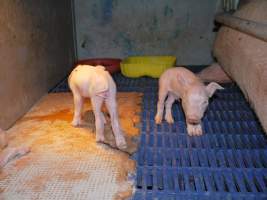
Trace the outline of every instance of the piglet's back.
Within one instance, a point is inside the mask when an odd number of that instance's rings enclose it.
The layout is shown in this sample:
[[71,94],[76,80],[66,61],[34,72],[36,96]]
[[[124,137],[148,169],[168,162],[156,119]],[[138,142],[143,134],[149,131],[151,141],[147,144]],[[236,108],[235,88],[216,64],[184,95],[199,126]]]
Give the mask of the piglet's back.
[[[68,80],[69,84],[70,87],[72,91],[76,90],[80,92],[82,96],[87,97],[91,97],[94,92],[92,91],[99,92],[104,91],[108,89],[109,87],[108,83],[109,81],[110,76],[108,72],[107,71],[106,72],[104,67],[100,66],[96,66],[96,67],[88,65],[78,65],[71,73]],[[90,89],[92,86],[100,89],[92,89],[93,91]]]
[[201,80],[192,72],[184,67],[175,67],[167,70],[163,73],[160,79],[162,79],[159,81],[168,81],[170,85],[171,84],[177,84],[177,81],[181,83],[184,86],[195,84],[202,84]]

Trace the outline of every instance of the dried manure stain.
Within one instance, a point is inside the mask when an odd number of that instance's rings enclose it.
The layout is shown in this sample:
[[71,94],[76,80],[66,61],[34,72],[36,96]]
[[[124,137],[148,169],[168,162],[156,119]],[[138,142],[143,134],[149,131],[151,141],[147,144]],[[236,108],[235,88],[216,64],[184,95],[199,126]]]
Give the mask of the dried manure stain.
[[[12,197],[22,199],[37,199],[46,197],[51,191],[55,185],[61,188],[59,192],[63,194],[70,192],[71,198],[74,198],[81,193],[86,184],[88,184],[84,189],[88,194],[88,199],[101,198],[97,192],[98,190],[105,194],[105,187],[101,185],[92,186],[92,195],[87,189],[92,181],[96,178],[99,183],[107,184],[110,199],[126,199],[132,195],[133,183],[128,180],[128,174],[135,174],[135,161],[131,160],[129,156],[137,150],[138,143],[140,116],[141,109],[142,93],[130,92],[132,93],[118,93],[117,98],[119,117],[121,126],[126,138],[128,146],[126,153],[115,149],[115,142],[107,110],[103,105],[103,111],[107,121],[105,128],[106,145],[95,143],[95,132],[94,117],[89,99],[85,101],[83,117],[83,125],[79,127],[72,127],[71,123],[73,115],[73,101],[71,93],[61,93],[49,94],[43,98],[19,121],[8,132],[11,146],[27,145],[31,147],[31,153],[26,156],[8,164],[0,174],[0,198],[11,195]],[[9,188],[13,181],[22,183],[16,188]],[[91,170],[87,163],[94,165]],[[26,178],[21,177],[23,173],[27,174]],[[98,173],[103,174],[103,176],[98,176]],[[115,177],[114,181],[111,177]],[[24,193],[21,191],[29,191]],[[104,199],[108,199],[106,195]]]
[[72,119],[72,114],[70,109],[63,109],[65,110],[61,110],[57,112],[52,113],[47,115],[33,116],[23,118],[23,120],[27,121],[28,120],[46,121],[44,120],[52,121],[59,120],[66,121],[70,122]]

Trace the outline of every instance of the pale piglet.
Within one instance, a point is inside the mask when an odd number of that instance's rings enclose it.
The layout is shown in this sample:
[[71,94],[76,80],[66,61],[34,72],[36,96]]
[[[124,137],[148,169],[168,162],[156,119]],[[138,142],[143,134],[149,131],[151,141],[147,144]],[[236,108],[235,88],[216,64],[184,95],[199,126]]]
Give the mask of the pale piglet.
[[[6,148],[8,144],[8,140],[6,136],[6,134],[0,127],[0,148],[2,151],[1,150],[0,157],[0,169],[6,165],[10,160],[16,157],[22,156],[30,152],[30,148],[28,147],[20,147]],[[6,149],[4,149],[5,147]],[[4,150],[2,150],[3,148]]]
[[125,149],[127,146],[124,136],[121,130],[118,118],[116,98],[116,86],[111,76],[105,69],[103,66],[78,65],[71,73],[68,80],[69,86],[73,94],[74,102],[74,115],[72,123],[73,126],[77,126],[81,124],[81,115],[84,99],[85,98],[91,98],[91,102],[95,118],[96,134],[96,142],[104,142],[104,125],[106,122],[104,115],[101,110],[103,102],[105,103],[110,115],[112,128],[115,138],[116,144],[119,149]]
[[[205,112],[209,102],[209,99],[214,93],[217,89],[224,89],[218,83],[212,82],[206,86],[203,83],[195,74],[183,67],[177,67],[166,70],[162,75],[159,80],[159,90],[157,108],[157,113],[155,117],[155,120],[157,124],[161,123],[165,105],[165,119],[169,124],[174,122],[171,111],[172,105],[176,99],[181,99],[183,111],[184,111],[186,119],[187,131],[189,135],[202,135],[201,120]],[[168,95],[168,97],[165,103],[165,99]]]

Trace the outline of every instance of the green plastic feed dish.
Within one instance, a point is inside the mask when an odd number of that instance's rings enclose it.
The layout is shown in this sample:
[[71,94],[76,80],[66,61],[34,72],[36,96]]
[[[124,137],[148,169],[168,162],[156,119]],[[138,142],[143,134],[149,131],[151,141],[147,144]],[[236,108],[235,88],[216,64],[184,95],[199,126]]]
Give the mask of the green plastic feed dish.
[[125,59],[120,63],[121,69],[122,74],[127,77],[136,78],[143,76],[149,76],[155,78],[159,78],[160,76],[165,70],[174,66],[176,61],[176,57],[172,56],[132,56],[134,57],[129,57]]

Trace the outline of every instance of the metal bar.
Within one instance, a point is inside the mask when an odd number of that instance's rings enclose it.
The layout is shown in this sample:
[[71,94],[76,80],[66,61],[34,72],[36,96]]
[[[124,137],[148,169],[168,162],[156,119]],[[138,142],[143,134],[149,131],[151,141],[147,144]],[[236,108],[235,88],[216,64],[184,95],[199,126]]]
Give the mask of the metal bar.
[[267,24],[259,23],[249,20],[240,18],[229,14],[220,14],[215,17],[215,20],[220,23],[224,25],[239,31],[245,33],[262,40],[266,42],[267,42]]
[[76,14],[75,9],[75,0],[71,0],[71,4],[72,20],[72,24],[73,34],[73,38],[74,54],[74,63],[76,63],[78,59],[78,54],[77,50],[78,52],[77,45],[77,40],[76,25],[76,17],[74,16],[76,16],[75,12]]

